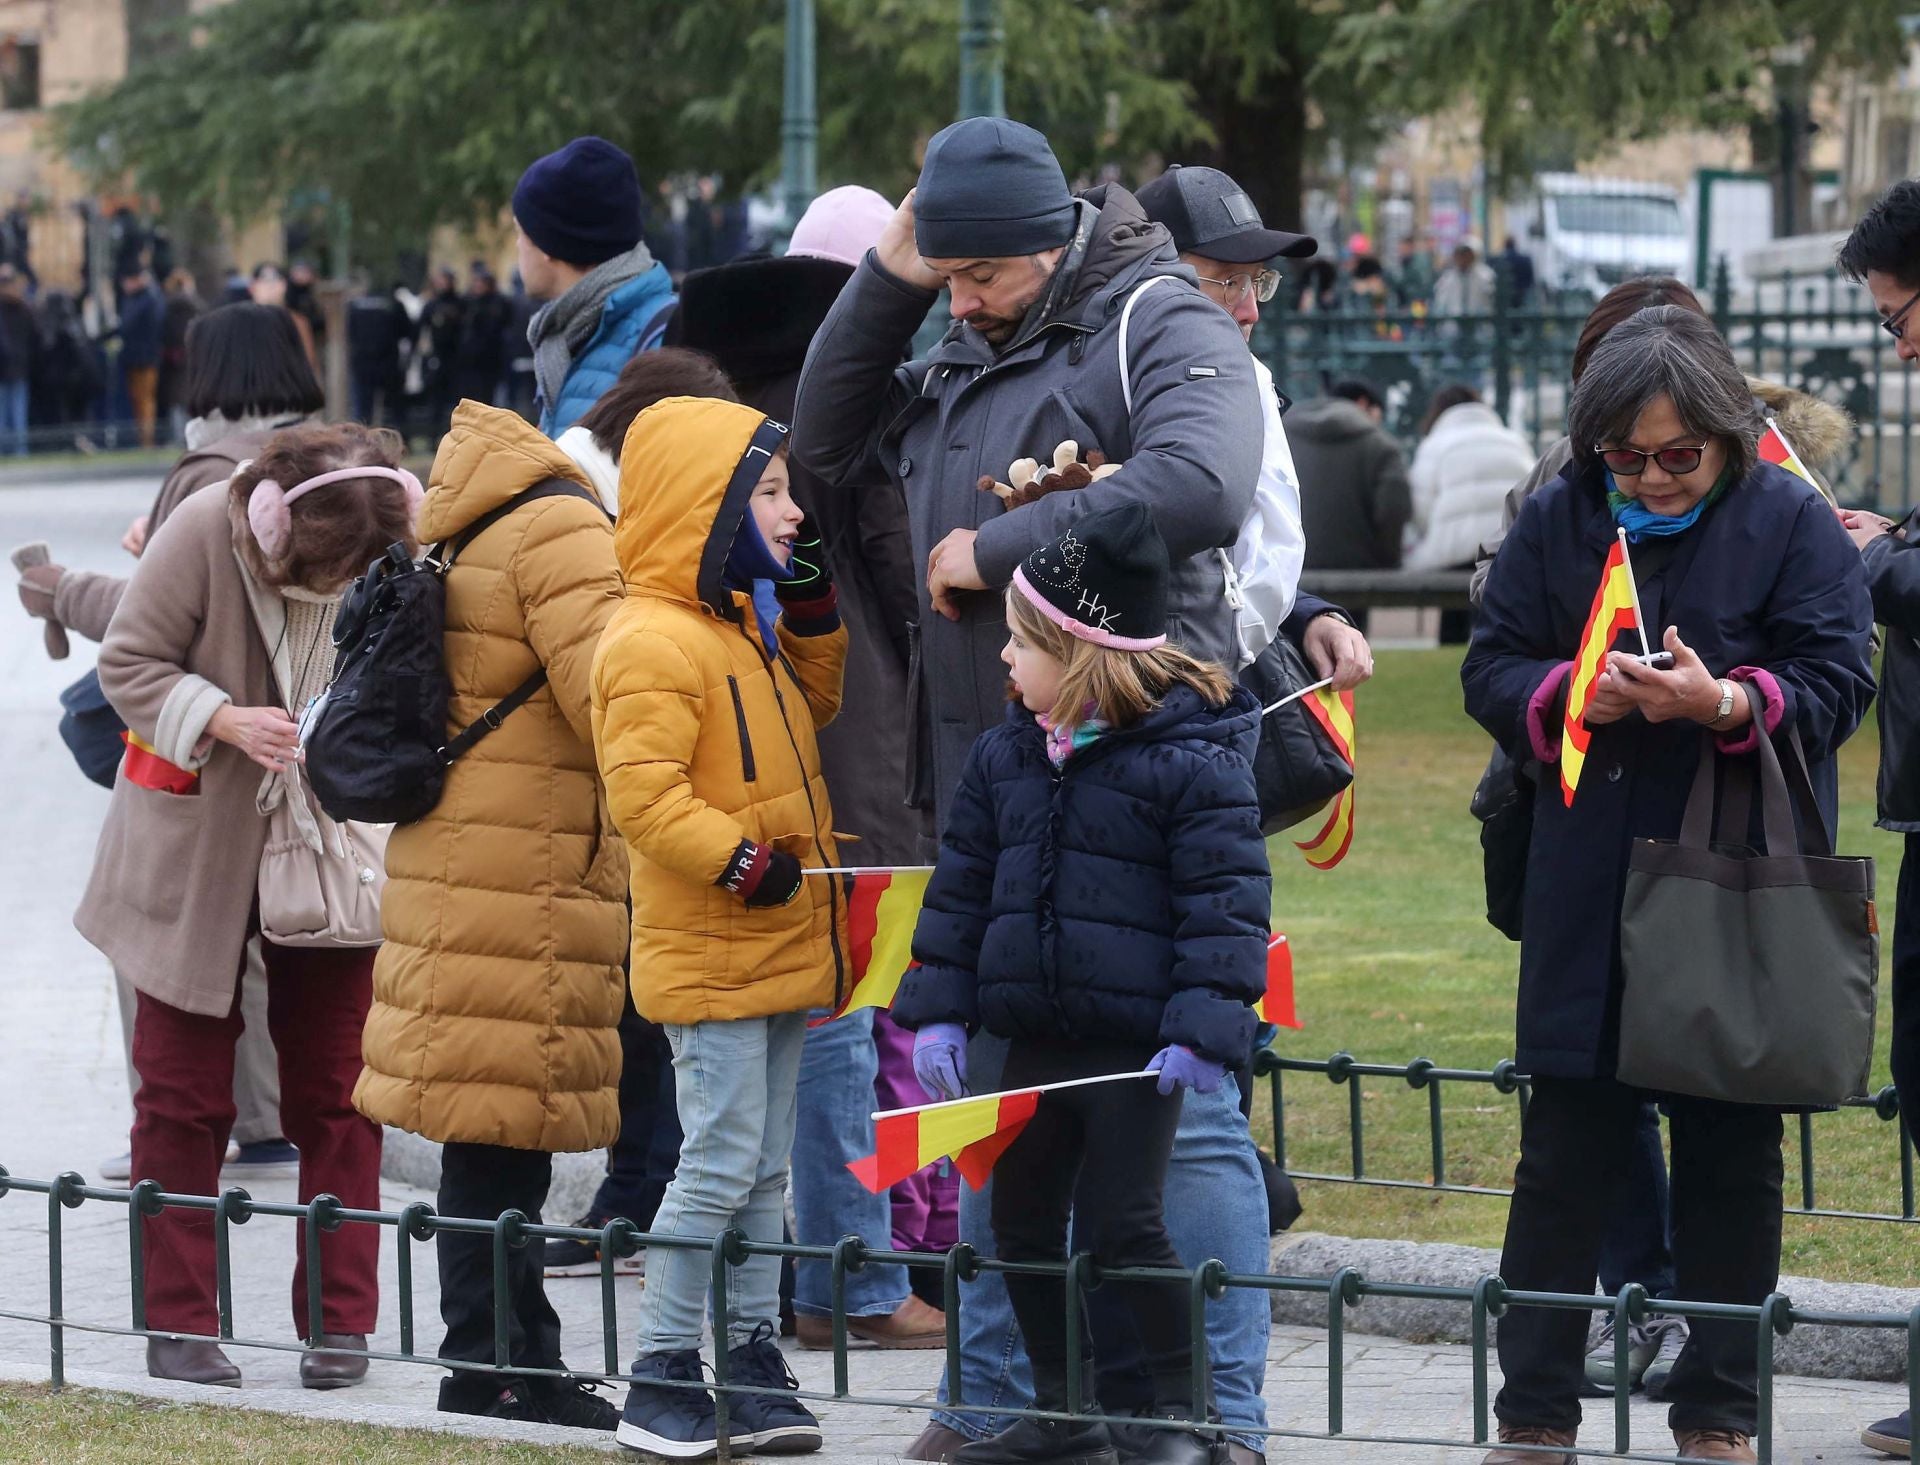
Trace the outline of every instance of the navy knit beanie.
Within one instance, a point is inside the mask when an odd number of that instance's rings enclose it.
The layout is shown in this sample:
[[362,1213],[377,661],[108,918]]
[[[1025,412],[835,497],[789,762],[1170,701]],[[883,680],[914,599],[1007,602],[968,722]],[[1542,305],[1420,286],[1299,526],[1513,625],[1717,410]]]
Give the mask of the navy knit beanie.
[[938,132],[928,145],[914,200],[916,243],[920,255],[932,259],[1013,257],[1030,255],[1066,245],[1073,236],[1077,210],[1060,166],[1044,136],[1029,126],[1009,119],[977,117],[957,122]]
[[512,212],[522,231],[537,248],[559,261],[579,266],[594,266],[632,249],[642,238],[643,200],[634,162],[623,150],[598,136],[576,138],[557,151],[535,161],[522,176],[513,194]]

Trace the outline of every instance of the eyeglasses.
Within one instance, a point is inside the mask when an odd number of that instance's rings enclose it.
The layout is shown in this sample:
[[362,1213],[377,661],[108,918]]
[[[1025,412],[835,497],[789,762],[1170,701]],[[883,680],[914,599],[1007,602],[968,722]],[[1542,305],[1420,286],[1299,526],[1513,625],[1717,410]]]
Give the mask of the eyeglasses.
[[1628,448],[1608,448],[1600,445],[1596,450],[1607,469],[1617,477],[1637,477],[1645,471],[1647,460],[1652,459],[1666,473],[1677,476],[1688,474],[1699,467],[1707,443],[1694,446],[1675,446],[1648,453]]
[[1238,305],[1251,290],[1256,301],[1262,304],[1268,303],[1274,298],[1282,277],[1278,271],[1264,269],[1256,273],[1237,273],[1222,279],[1196,276],[1200,283],[1217,287],[1223,292],[1223,303],[1229,310]]
[[1920,292],[1916,292],[1899,310],[1892,315],[1880,321],[1879,325],[1898,341],[1905,339],[1906,325],[1906,318],[1920,302]]

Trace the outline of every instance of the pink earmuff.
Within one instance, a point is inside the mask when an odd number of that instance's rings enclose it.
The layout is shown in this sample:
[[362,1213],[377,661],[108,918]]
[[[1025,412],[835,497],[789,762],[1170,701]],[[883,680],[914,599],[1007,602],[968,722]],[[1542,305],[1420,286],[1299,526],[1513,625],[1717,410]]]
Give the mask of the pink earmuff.
[[[407,470],[380,466],[355,466],[317,475],[285,490],[272,479],[263,479],[256,484],[248,499],[248,522],[258,544],[268,559],[277,559],[285,552],[291,536],[291,505],[298,498],[315,489],[334,483],[364,478],[385,478],[401,484],[406,492],[410,520],[416,520],[425,493],[417,477]],[[236,470],[236,474],[250,466],[244,462]]]

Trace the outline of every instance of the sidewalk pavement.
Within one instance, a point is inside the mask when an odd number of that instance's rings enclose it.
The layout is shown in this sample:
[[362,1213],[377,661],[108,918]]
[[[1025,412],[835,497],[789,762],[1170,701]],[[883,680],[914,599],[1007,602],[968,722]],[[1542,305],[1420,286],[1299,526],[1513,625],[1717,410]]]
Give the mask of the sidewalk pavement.
[[[64,664],[46,660],[35,624],[10,606],[0,609],[0,742],[9,772],[10,838],[0,842],[0,915],[11,940],[0,978],[0,1028],[8,1047],[0,1066],[0,1163],[15,1175],[44,1179],[68,1169],[95,1176],[101,1159],[124,1152],[130,1113],[111,976],[106,964],[72,929],[70,915],[88,872],[107,795],[81,779],[57,734],[56,693],[91,664],[84,645]],[[247,1386],[237,1393],[148,1380],[140,1340],[68,1331],[65,1361],[73,1384],[299,1413],[614,1447],[576,1431],[441,1419],[432,1411],[438,1369],[376,1362],[366,1385],[332,1394],[299,1390],[293,1353],[235,1349]],[[1433,1346],[1349,1334],[1345,1348],[1347,1433],[1466,1440],[1472,1431],[1470,1354],[1459,1346]],[[86,568],[125,569],[118,539],[128,519],[145,509],[156,483],[133,477],[76,493],[49,483],[0,493],[0,547],[47,538],[58,561]],[[853,1390],[900,1400],[899,1407],[823,1405],[830,1459],[849,1463],[892,1459],[919,1431],[941,1366],[941,1355],[868,1353],[853,1356]],[[1905,1391],[1891,1385],[1787,1378],[1778,1382],[1778,1459],[1868,1460],[1856,1437],[1861,1425],[1901,1409]],[[63,1214],[65,1317],[123,1327],[130,1318],[126,1211],[116,1204],[89,1202]],[[235,1327],[239,1335],[291,1343],[292,1222],[263,1217],[234,1229],[232,1250]],[[1327,1424],[1326,1333],[1282,1326],[1274,1330],[1266,1390],[1273,1428],[1321,1435]],[[0,1310],[42,1312],[47,1300],[47,1224],[44,1198],[18,1193],[0,1197]],[[573,1365],[596,1368],[604,1357],[596,1281],[563,1278],[550,1283]],[[1471,1461],[1473,1451],[1276,1439],[1273,1454],[1303,1461]],[[48,1378],[48,1328],[0,1318],[0,1379]],[[415,1248],[416,1350],[431,1353],[439,1339],[435,1272],[426,1248]],[[398,1351],[396,1249],[390,1234],[382,1245],[383,1310],[375,1347]],[[639,1293],[633,1279],[621,1279],[616,1295],[618,1360],[631,1350]],[[1670,1450],[1660,1407],[1634,1404],[1636,1449]],[[805,1388],[830,1390],[831,1356],[794,1351],[789,1357]],[[1599,1400],[1589,1412],[1588,1444],[1610,1443],[1610,1404]],[[431,1195],[388,1181],[381,1202],[393,1210]],[[291,1180],[256,1185],[257,1199],[294,1200]]]

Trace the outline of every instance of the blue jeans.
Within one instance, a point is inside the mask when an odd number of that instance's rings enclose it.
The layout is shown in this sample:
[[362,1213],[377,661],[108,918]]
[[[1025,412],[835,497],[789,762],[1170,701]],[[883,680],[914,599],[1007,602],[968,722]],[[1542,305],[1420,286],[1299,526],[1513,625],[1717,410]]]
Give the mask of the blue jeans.
[[[1269,1259],[1266,1193],[1246,1119],[1239,1111],[1237,1089],[1230,1078],[1214,1095],[1186,1093],[1165,1188],[1166,1228],[1184,1264],[1217,1258],[1238,1275],[1266,1273]],[[994,1434],[1014,1421],[982,1410],[1026,1407],[1032,1397],[1031,1373],[1001,1277],[985,1274],[961,1289],[961,1373],[965,1412],[941,1408],[932,1420],[976,1440]],[[1263,1391],[1270,1317],[1269,1298],[1264,1292],[1234,1289],[1208,1307],[1207,1334],[1215,1400],[1223,1423],[1247,1431],[1266,1427]],[[1138,1362],[1138,1340],[1108,1327],[1109,1309],[1089,1307],[1103,1407],[1131,1407],[1132,1399],[1120,1399]],[[989,1186],[978,1192],[962,1187],[960,1202],[960,1237],[984,1255],[993,1255]],[[995,1089],[1008,1044],[983,1033],[969,1045],[969,1087],[976,1093]],[[1237,1433],[1228,1437],[1263,1452],[1263,1436]],[[938,1397],[944,1404],[948,1397],[943,1369]]]
[[[794,1138],[796,1090],[806,1015],[794,1013],[764,1018],[665,1026],[676,1079],[676,1103],[683,1135],[679,1162],[650,1230],[655,1234],[710,1239],[735,1226],[752,1242],[779,1244],[783,1238],[788,1166]],[[638,1355],[700,1348],[706,1315],[712,1255],[702,1248],[650,1248],[639,1318]],[[762,1321],[779,1330],[779,1257],[755,1255],[731,1272],[728,1347],[743,1344]]]
[[[872,1194],[846,1169],[847,1163],[874,1153],[872,1121],[878,1060],[873,1038],[873,1009],[863,1009],[806,1032],[799,1068],[799,1115],[792,1153],[792,1186],[796,1242],[807,1245],[830,1245],[851,1234],[878,1251],[892,1250],[891,1198],[887,1192]],[[845,1303],[849,1316],[887,1316],[898,1310],[910,1292],[907,1271],[893,1266],[870,1266],[846,1278]],[[805,1260],[796,1263],[794,1307],[797,1314],[824,1317],[831,1314],[831,1264]]]
[[14,456],[25,456],[29,451],[29,382],[24,379],[18,382],[0,383],[0,440]]

